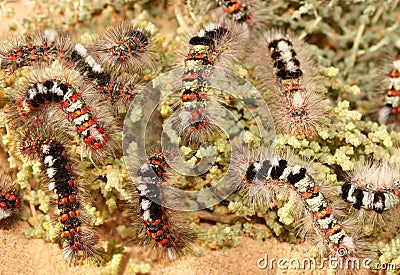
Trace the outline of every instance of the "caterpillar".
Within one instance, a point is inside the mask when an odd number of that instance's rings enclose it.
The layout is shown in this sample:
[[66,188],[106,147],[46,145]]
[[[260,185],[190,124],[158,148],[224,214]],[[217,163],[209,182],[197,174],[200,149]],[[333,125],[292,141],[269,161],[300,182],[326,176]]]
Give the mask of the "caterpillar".
[[99,63],[103,65],[107,70],[109,72],[117,75],[124,72],[128,73],[141,72],[145,69],[154,68],[155,57],[152,50],[153,44],[153,39],[151,33],[148,29],[144,28],[124,22],[119,23],[106,29],[100,36],[94,46],[93,53]]
[[242,188],[249,194],[247,195],[255,201],[261,202],[265,198],[268,202],[272,201],[270,190],[275,190],[274,196],[282,191],[287,194],[291,191],[282,189],[289,188],[294,190],[301,200],[301,206],[305,209],[299,209],[305,211],[310,217],[314,229],[322,239],[324,243],[344,261],[351,258],[356,257],[356,247],[353,241],[353,238],[349,236],[344,227],[337,219],[334,214],[331,206],[324,194],[320,191],[320,187],[307,172],[307,169],[299,165],[290,165],[286,159],[279,159],[275,157],[268,157],[257,160],[250,160],[244,168],[243,165],[237,166],[240,162],[236,163],[237,168],[244,170],[244,176],[242,184]]
[[98,63],[96,61],[93,56],[88,53],[88,50],[83,44],[77,43],[74,48],[71,54],[69,62],[70,66],[79,71],[84,75],[90,80],[96,82],[100,87],[105,86],[110,82],[111,78],[110,74],[105,71],[103,67]]
[[[269,27],[268,23],[275,7],[269,3],[268,7],[263,1],[243,0],[223,0],[201,1],[194,1],[185,1],[177,2],[175,10],[176,18],[179,24],[183,29],[188,30],[191,24],[187,22],[187,18],[189,15],[192,19],[192,25],[202,21],[202,17],[205,13],[210,17],[212,22],[218,18],[224,18],[224,20],[245,26],[245,28],[252,32],[253,31],[257,32]],[[186,15],[178,8],[182,6],[186,7]]]
[[155,246],[160,247],[165,251],[169,259],[175,259],[182,253],[182,249],[187,246],[192,237],[187,228],[182,225],[178,225],[176,214],[167,209],[168,203],[162,187],[167,183],[168,178],[167,173],[169,166],[167,162],[167,156],[161,152],[156,152],[151,155],[139,169],[138,174],[140,178],[136,185],[136,189],[139,195],[139,200],[142,223],[145,233],[141,235],[145,243],[153,243]]
[[[94,50],[88,50],[83,44],[77,43],[67,64],[71,67],[80,72],[96,89],[99,93],[106,95],[109,102],[110,100],[112,106],[117,105],[129,103],[142,89],[137,80],[132,76],[123,74],[119,75],[121,71],[115,71],[113,75],[110,70],[105,70],[104,66],[99,64],[89,52]],[[151,65],[143,65],[145,68]]]
[[60,239],[62,242],[64,258],[70,263],[74,264],[81,258],[99,263],[100,259],[100,252],[96,246],[98,238],[93,231],[88,226],[83,213],[82,197],[82,193],[78,184],[76,175],[73,170],[71,161],[65,148],[62,143],[55,139],[50,130],[44,130],[40,129],[36,131],[26,131],[22,133],[20,145],[20,151],[26,157],[32,159],[39,159],[43,168],[42,172],[43,176],[48,182],[48,189],[56,194],[56,202],[59,213],[58,221],[61,226]]
[[400,111],[399,100],[400,102],[400,40],[396,42],[397,54],[393,59],[390,67],[390,71],[387,75],[383,80],[383,84],[386,88],[385,93],[385,105],[379,110],[378,117],[378,122],[381,124],[388,124],[389,128],[397,131],[399,129],[398,125],[400,120],[398,114]]
[[270,108],[278,132],[285,133],[289,133],[295,136],[304,135],[310,139],[326,121],[326,114],[323,108],[321,88],[314,72],[315,64],[307,54],[307,46],[301,41],[293,36],[275,31],[271,31],[264,34],[255,45],[251,56],[260,56],[260,58],[250,58],[253,60],[254,71],[260,82],[261,91],[264,92],[267,99],[267,103]]
[[[65,115],[65,119],[72,125],[75,132],[89,151],[98,156],[104,156],[113,151],[112,141],[112,128],[106,125],[106,115],[102,120],[94,113],[95,108],[100,109],[101,106],[103,114],[110,116],[110,112],[106,106],[102,106],[100,101],[93,101],[91,105],[85,96],[93,94],[93,87],[85,82],[76,72],[72,71],[55,70],[44,69],[38,71],[30,76],[30,80],[17,88],[17,92],[9,97],[15,112],[14,117],[24,123],[31,121],[37,120],[46,107],[51,103],[56,103]],[[54,119],[58,114],[53,114],[49,120]]]
[[52,30],[47,30],[42,32],[38,32],[30,37],[14,42],[10,42],[10,46],[3,46],[0,50],[0,69],[7,71],[14,71],[19,68],[24,66],[43,65],[41,64],[48,65],[55,61],[55,60],[62,61],[69,57],[72,51],[72,45],[70,37],[66,34],[59,34]]
[[179,117],[181,121],[180,126],[178,129],[188,125],[188,127],[180,130],[180,134],[191,141],[197,142],[218,132],[218,127],[212,122],[213,118],[213,113],[209,107],[209,102],[212,102],[212,98],[210,85],[212,81],[211,76],[214,66],[226,67],[234,61],[239,59],[241,54],[237,43],[243,39],[246,34],[245,31],[236,25],[232,26],[225,24],[211,24],[202,29],[194,36],[189,39],[189,48],[187,49],[184,61],[185,65],[182,77],[181,100],[182,109]]
[[21,200],[18,188],[10,183],[12,181],[8,177],[0,176],[0,227],[8,226],[12,225],[16,221],[17,221],[19,217],[19,213],[21,206]]
[[400,174],[396,166],[386,163],[358,163],[352,173],[347,174],[345,182],[341,187],[341,195],[343,200],[351,204],[359,213],[359,217],[363,217],[365,222],[373,225],[378,224],[385,224],[396,219],[395,217],[399,214],[400,198]]
[[253,19],[253,13],[251,7],[247,4],[241,1],[231,0],[216,0],[217,4],[222,7],[223,11],[227,13],[231,18],[239,23],[244,23],[248,24],[252,23]]

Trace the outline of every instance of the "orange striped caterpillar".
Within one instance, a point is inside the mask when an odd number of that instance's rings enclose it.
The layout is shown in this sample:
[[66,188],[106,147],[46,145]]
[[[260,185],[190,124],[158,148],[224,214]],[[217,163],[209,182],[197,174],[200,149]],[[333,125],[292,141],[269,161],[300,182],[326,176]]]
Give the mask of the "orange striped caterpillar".
[[0,227],[12,225],[14,222],[18,220],[19,215],[19,211],[21,207],[21,201],[19,191],[16,186],[10,185],[11,180],[7,177],[0,176]]
[[302,210],[310,216],[314,230],[322,237],[323,243],[327,245],[341,260],[345,261],[356,256],[356,247],[353,241],[353,238],[349,236],[344,227],[336,218],[329,203],[324,194],[319,191],[320,187],[307,172],[306,168],[297,165],[291,166],[285,159],[267,158],[266,159],[251,161],[244,172],[243,187],[247,192],[249,197],[254,201],[261,203],[265,200],[268,203],[272,201],[272,197],[279,193],[284,193],[288,194],[291,187],[301,199]]
[[154,55],[151,49],[152,47],[152,36],[149,30],[138,26],[129,24],[125,22],[121,22],[111,27],[107,28],[101,35],[95,44],[93,51],[93,54],[99,62],[109,73],[118,75],[124,72],[130,73],[140,72],[145,69],[154,67]]
[[96,245],[98,238],[88,226],[85,220],[82,207],[81,194],[76,178],[77,177],[72,168],[72,164],[63,145],[51,135],[41,135],[41,129],[37,133],[27,132],[23,133],[20,145],[21,154],[31,159],[39,159],[42,165],[43,169],[42,173],[44,178],[48,180],[48,189],[56,194],[56,202],[59,213],[58,221],[62,228],[60,234],[60,240],[64,249],[63,253],[66,260],[75,264],[79,258],[88,259],[98,263],[100,259],[100,254]]
[[250,24],[252,23],[253,13],[250,6],[242,1],[230,0],[216,0],[217,4],[222,7],[223,11],[227,13],[231,18],[239,23],[243,23]]
[[255,61],[254,68],[255,74],[259,78],[261,90],[266,94],[268,105],[272,112],[276,127],[279,132],[288,133],[298,136],[303,134],[310,139],[324,123],[326,118],[322,103],[323,97],[314,71],[316,66],[307,53],[306,45],[301,41],[293,36],[275,31],[270,31],[265,34],[254,47],[252,55],[260,58],[251,58]]
[[273,13],[273,4],[265,1],[243,0],[213,0],[215,1],[208,1],[214,4],[208,4],[208,10],[217,6],[223,11],[214,15],[219,17],[224,16],[230,20],[239,24],[247,27],[249,31],[254,32],[263,31],[269,27],[270,19],[270,14]]
[[[214,66],[225,66],[240,58],[240,51],[238,46],[245,34],[243,30],[237,25],[229,26],[226,24],[211,24],[205,28],[200,30],[196,35],[191,37],[189,41],[189,47],[186,52],[184,61],[185,65],[182,80],[181,96],[182,110],[179,116],[181,121],[179,129],[182,135],[193,141],[197,141],[203,138],[217,132],[217,126],[211,121],[214,119],[210,112],[207,102],[211,100],[210,87],[212,71]],[[190,125],[185,129],[180,129],[180,128]]]
[[145,243],[152,243],[156,246],[161,247],[167,254],[170,259],[176,259],[182,252],[182,248],[186,247],[191,237],[184,226],[179,226],[173,214],[167,209],[166,202],[166,198],[162,187],[166,184],[167,178],[167,171],[169,168],[166,157],[163,153],[157,152],[152,154],[140,168],[138,174],[140,178],[139,183],[136,184],[136,189],[139,194],[139,200],[142,218],[142,224],[141,228],[144,228],[146,234],[141,234]]

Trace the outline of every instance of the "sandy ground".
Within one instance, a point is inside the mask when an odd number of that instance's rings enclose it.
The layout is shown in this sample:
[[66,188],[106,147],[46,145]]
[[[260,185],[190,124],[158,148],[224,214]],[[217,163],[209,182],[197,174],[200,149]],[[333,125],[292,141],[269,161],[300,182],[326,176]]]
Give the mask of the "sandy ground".
[[[172,262],[166,260],[160,261],[155,258],[153,251],[134,246],[128,246],[124,254],[124,261],[132,260],[136,263],[142,263],[146,262],[152,265],[152,274],[325,274],[325,271],[311,270],[282,270],[277,268],[276,261],[273,269],[261,269],[257,267],[257,260],[268,253],[268,262],[273,258],[285,258],[289,260],[293,258],[301,259],[307,257],[311,244],[307,243],[298,245],[281,243],[274,239],[269,239],[262,243],[249,238],[241,237],[239,246],[230,249],[210,250],[205,251],[206,255],[200,257],[186,256],[176,261]],[[83,266],[70,267],[62,258],[61,251],[56,244],[47,243],[40,239],[26,239],[23,234],[24,229],[28,228],[27,224],[20,222],[17,227],[10,230],[0,230],[1,239],[0,258],[0,274],[100,274],[101,268],[87,265]]]

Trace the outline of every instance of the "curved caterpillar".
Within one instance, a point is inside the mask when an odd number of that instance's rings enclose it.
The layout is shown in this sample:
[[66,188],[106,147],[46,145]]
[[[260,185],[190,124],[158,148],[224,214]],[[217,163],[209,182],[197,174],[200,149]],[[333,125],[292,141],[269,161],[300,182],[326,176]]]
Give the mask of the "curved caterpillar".
[[395,130],[399,129],[398,124],[399,126],[400,119],[398,114],[400,113],[400,108],[399,104],[400,100],[400,41],[396,42],[397,54],[393,59],[390,67],[390,71],[383,81],[384,86],[388,89],[385,90],[385,106],[380,109],[379,113],[378,120],[380,124],[386,124],[391,126]]
[[0,227],[10,225],[17,220],[19,215],[19,211],[21,207],[21,201],[18,189],[14,186],[10,185],[10,179],[0,176]]
[[47,30],[49,31],[40,32],[28,38],[19,41],[11,42],[9,46],[5,46],[0,49],[0,70],[13,71],[24,66],[28,66],[44,64],[49,65],[55,60],[64,61],[71,55],[72,49],[72,45],[69,37],[65,34],[57,34],[56,32]]
[[[286,159],[267,158],[259,161],[251,161],[245,169],[243,183],[243,187],[251,198],[259,202],[265,199],[269,202],[272,200],[271,196],[281,192],[287,193],[290,191],[283,189],[292,188],[301,199],[304,210],[311,218],[314,230],[320,235],[324,243],[344,261],[349,258],[355,257],[356,253],[356,248],[352,238],[348,234],[332,212],[332,208],[323,193],[320,192],[320,187],[311,176],[307,174],[307,169],[298,165],[289,165]],[[270,193],[271,190],[275,190],[275,193]]]
[[185,129],[181,129],[181,133],[188,138],[195,141],[200,140],[205,136],[212,135],[212,133],[217,131],[217,127],[212,123],[213,118],[207,103],[211,99],[210,94],[210,87],[212,71],[214,66],[226,66],[240,57],[240,50],[238,50],[238,44],[246,33],[237,26],[229,26],[221,24],[211,24],[205,28],[200,30],[196,35],[191,37],[189,41],[189,47],[185,56],[185,65],[182,77],[181,100],[183,108],[180,114],[181,126],[190,125]]
[[361,210],[359,216],[364,218],[367,223],[375,224],[375,219],[379,217],[384,219],[384,224],[386,224],[390,221],[397,221],[396,217],[400,214],[399,208],[400,204],[400,174],[397,167],[394,166],[387,163],[372,163],[368,164],[358,164],[353,172],[347,176],[345,183],[341,186],[341,195],[343,200],[352,204],[354,209]]
[[163,187],[166,183],[167,177],[166,173],[169,168],[166,157],[162,152],[157,152],[152,154],[140,168],[139,172],[140,182],[136,185],[136,189],[139,194],[139,200],[144,229],[145,233],[143,237],[146,242],[150,242],[157,246],[162,248],[167,254],[170,259],[175,259],[182,253],[182,249],[187,246],[190,237],[187,232],[187,229],[182,226],[178,226],[172,214],[165,206],[166,200]]
[[[111,127],[106,126],[104,120],[101,120],[94,114],[92,106],[84,96],[92,93],[93,87],[86,84],[84,80],[72,71],[63,72],[62,70],[54,72],[49,70],[42,70],[37,72],[37,75],[32,75],[30,80],[19,88],[17,94],[12,96],[11,100],[14,105],[17,118],[24,123],[37,119],[37,118],[50,103],[56,103],[64,114],[66,119],[73,127],[75,132],[91,152],[95,152],[97,155],[104,156],[109,151],[113,149],[110,143],[111,133]],[[108,110],[105,106],[103,112]]]
[[50,135],[41,135],[39,130],[39,134],[27,132],[23,133],[20,145],[20,150],[23,155],[31,159],[39,159],[43,167],[43,176],[49,181],[48,185],[48,189],[56,194],[56,202],[59,213],[58,221],[63,229],[60,233],[60,239],[63,239],[63,249],[64,258],[71,263],[76,263],[79,258],[88,259],[98,262],[100,254],[96,247],[98,239],[94,232],[87,227],[87,223],[84,218],[80,193],[76,175],[73,171],[69,157],[63,145]]
[[316,80],[314,71],[315,65],[306,53],[306,45],[298,39],[289,35],[280,33],[276,31],[272,31],[265,34],[255,46],[253,50],[252,56],[261,56],[265,58],[252,58],[254,61],[255,73],[261,82],[259,87],[267,94],[268,101],[277,130],[284,133],[290,133],[295,136],[304,135],[311,138],[324,123],[326,119],[326,115],[324,111],[322,102],[323,98],[320,92],[320,87]]

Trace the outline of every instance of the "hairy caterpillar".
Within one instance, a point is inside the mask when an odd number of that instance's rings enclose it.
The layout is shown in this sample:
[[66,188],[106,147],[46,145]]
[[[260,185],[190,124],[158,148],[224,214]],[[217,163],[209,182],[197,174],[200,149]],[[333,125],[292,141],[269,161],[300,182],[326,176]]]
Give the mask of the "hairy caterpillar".
[[12,180],[7,177],[1,175],[0,178],[0,227],[12,225],[17,219],[18,221],[19,211],[21,207],[21,201],[18,189],[10,183]]
[[100,64],[104,66],[108,72],[118,75],[123,72],[131,73],[134,72],[140,72],[148,68],[154,68],[154,54],[151,48],[153,47],[153,39],[149,30],[126,22],[121,22],[106,29],[100,36],[96,42],[94,47],[93,54]]
[[307,46],[301,41],[293,36],[275,31],[270,31],[265,34],[254,47],[253,51],[251,56],[257,56],[261,58],[252,58],[254,65],[254,71],[260,82],[260,88],[266,95],[268,105],[272,112],[276,127],[279,132],[288,133],[297,136],[304,135],[310,139],[324,123],[326,119],[326,115],[323,109],[321,89],[316,78],[314,70],[315,64],[310,58],[307,53]]
[[[112,131],[110,126],[106,126],[107,123],[105,115],[102,120],[96,115],[94,111],[102,106],[101,101],[97,99],[90,102],[86,96],[93,96],[93,87],[89,85],[74,71],[68,71],[43,69],[45,70],[39,70],[32,74],[28,82],[18,87],[18,92],[11,95],[10,101],[14,105],[15,117],[24,123],[36,120],[47,107],[52,103],[58,104],[59,108],[65,115],[65,119],[73,126],[74,132],[78,135],[90,152],[94,152],[97,156],[104,156],[113,150],[111,135]],[[111,114],[107,107],[103,106],[101,111],[109,117]],[[49,119],[51,120],[60,115],[52,114]]]
[[400,204],[400,174],[397,167],[388,163],[368,163],[366,164],[358,163],[353,172],[347,175],[345,183],[341,186],[341,195],[343,200],[352,204],[353,208],[357,210],[358,216],[363,219],[366,223],[374,225],[384,224],[385,226],[392,221],[396,223],[398,215],[400,214],[399,208]]
[[[202,17],[206,14],[213,22],[218,18],[223,18],[228,22],[233,22],[239,25],[243,25],[247,29],[252,32],[253,31],[257,32],[264,29],[268,26],[270,14],[273,14],[274,5],[270,3],[265,3],[264,1],[244,0],[213,0],[207,1],[187,0],[183,0],[179,2],[178,1],[175,10],[176,18],[180,26],[186,30],[189,30],[189,25],[196,25],[197,22],[203,22]],[[193,22],[189,23],[180,9],[180,6],[185,6],[187,16],[191,17]]]
[[242,161],[237,161],[236,166],[240,169],[244,170],[243,188],[253,202],[263,203],[266,200],[267,205],[272,203],[273,197],[280,193],[287,195],[293,190],[301,198],[301,209],[298,211],[303,211],[310,216],[313,228],[322,239],[323,242],[344,261],[350,258],[356,257],[356,247],[353,241],[353,238],[349,236],[344,227],[337,219],[334,214],[331,206],[324,194],[320,192],[320,187],[311,176],[307,174],[307,169],[298,165],[290,165],[286,159],[279,159],[275,157],[266,157],[258,160],[254,159],[249,161],[246,166],[242,166]]
[[58,34],[54,31],[48,29],[47,31],[39,32],[26,39],[10,42],[10,46],[3,46],[0,50],[0,70],[13,71],[23,66],[42,65],[50,65],[54,60],[64,61],[70,56],[73,48],[70,37],[66,34]]
[[[214,66],[222,67],[226,67],[234,61],[239,59],[241,54],[238,44],[246,34],[239,26],[235,25],[233,27],[226,24],[212,24],[202,29],[194,36],[189,39],[189,47],[186,51],[184,63],[185,65],[182,77],[181,100],[182,109],[179,118],[181,121],[179,129],[182,135],[192,141],[202,140],[206,136],[211,136],[219,130],[213,122],[214,116],[210,110],[209,104],[212,100],[211,89],[210,85]],[[187,126],[189,126],[181,130],[180,128]]]
[[389,125],[393,129],[397,131],[399,129],[398,125],[400,120],[398,115],[400,112],[400,108],[399,104],[400,100],[400,40],[396,41],[397,54],[393,59],[389,69],[390,71],[383,80],[383,84],[386,88],[385,93],[385,106],[381,108],[378,114],[378,119],[379,123]]
[[22,134],[20,145],[21,153],[25,156],[32,159],[39,159],[43,167],[43,176],[48,182],[48,189],[56,194],[56,202],[59,213],[58,221],[61,226],[60,239],[62,242],[64,258],[71,263],[75,263],[81,258],[91,260],[98,263],[100,259],[100,253],[96,247],[98,238],[93,231],[88,226],[85,220],[82,205],[82,194],[76,179],[77,177],[72,168],[72,164],[63,144],[56,140],[49,130],[45,131],[40,129],[34,133],[27,131]]
[[227,13],[231,18],[239,23],[244,23],[249,24],[252,22],[253,18],[253,13],[251,9],[250,5],[247,4],[241,1],[229,0],[216,0],[217,4],[223,8],[223,11]]
[[140,234],[145,243],[153,243],[155,246],[160,247],[164,250],[170,259],[175,259],[182,253],[182,249],[186,247],[192,236],[188,233],[188,229],[177,221],[176,214],[168,210],[168,202],[162,187],[168,182],[168,177],[167,172],[169,168],[166,155],[160,152],[155,152],[148,158],[138,171],[139,181],[136,185],[136,189],[139,194],[139,200],[142,223],[140,227],[145,230]]

